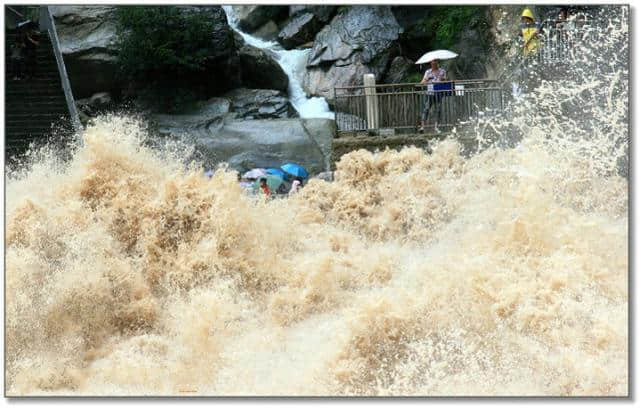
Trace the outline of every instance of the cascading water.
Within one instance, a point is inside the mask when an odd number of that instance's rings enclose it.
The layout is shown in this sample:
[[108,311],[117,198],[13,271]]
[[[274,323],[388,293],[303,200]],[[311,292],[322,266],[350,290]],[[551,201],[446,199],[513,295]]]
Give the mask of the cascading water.
[[238,27],[238,20],[232,5],[222,6],[227,16],[228,21],[233,30],[239,33],[248,44],[258,48],[268,50],[271,55],[275,55],[277,61],[289,78],[289,98],[293,106],[302,118],[326,118],[335,119],[335,114],[331,112],[325,99],[321,97],[314,97],[308,98],[302,86],[303,79],[308,55],[310,51],[309,49],[301,50],[285,50],[276,42],[263,40],[243,32]]
[[[628,146],[628,7],[607,8],[598,41],[565,69],[570,75],[529,89],[508,116],[492,119],[476,136],[482,149],[466,159],[457,140],[434,142],[430,154],[412,147],[375,153],[359,150],[341,157],[332,183],[313,179],[295,196],[275,201],[245,194],[234,172],[220,167],[209,180],[198,164],[183,166],[191,151],[177,143],[157,150],[144,143],[149,136],[139,122],[123,115],[99,118],[82,133],[83,144],[71,147],[69,161],[61,161],[46,148],[33,153],[22,169],[8,172],[6,185],[5,376],[7,396],[65,395],[212,396],[316,395],[479,396],[625,396],[629,393],[628,254],[628,180],[618,172]],[[513,136],[520,140],[514,148],[501,148],[494,141]]]

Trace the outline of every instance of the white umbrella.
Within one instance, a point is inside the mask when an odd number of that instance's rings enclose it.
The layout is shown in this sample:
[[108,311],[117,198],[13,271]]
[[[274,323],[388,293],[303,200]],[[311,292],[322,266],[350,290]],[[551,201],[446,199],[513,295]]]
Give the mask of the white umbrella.
[[459,55],[451,51],[445,50],[436,50],[428,52],[421,57],[415,64],[423,64],[428,63],[433,60],[440,60],[456,58]]
[[245,173],[244,172],[243,178],[250,179],[255,179],[266,176],[267,174],[265,170],[260,168],[255,168],[251,170]]

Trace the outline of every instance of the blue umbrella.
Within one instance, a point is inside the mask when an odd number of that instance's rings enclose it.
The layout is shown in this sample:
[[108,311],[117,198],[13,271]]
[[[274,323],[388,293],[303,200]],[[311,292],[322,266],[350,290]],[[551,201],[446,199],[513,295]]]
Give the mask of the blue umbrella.
[[266,168],[266,173],[270,174],[277,175],[284,179],[286,176],[285,172],[279,169],[275,168],[268,168],[267,170]]
[[296,177],[299,177],[305,179],[308,177],[308,173],[304,167],[300,165],[293,163],[288,163],[281,166],[281,169],[290,174]]

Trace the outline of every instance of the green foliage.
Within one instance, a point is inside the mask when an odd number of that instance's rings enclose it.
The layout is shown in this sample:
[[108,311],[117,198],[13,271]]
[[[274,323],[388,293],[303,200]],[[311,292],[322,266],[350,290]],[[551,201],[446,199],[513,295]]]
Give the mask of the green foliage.
[[161,110],[176,111],[196,97],[195,93],[189,91],[189,78],[202,73],[206,67],[208,56],[213,54],[211,37],[214,29],[212,20],[206,10],[197,11],[173,6],[118,6],[116,11],[119,53],[119,63],[121,74],[144,90],[141,94],[150,101],[157,101],[152,105]]
[[459,38],[459,34],[467,27],[473,25],[481,15],[486,12],[486,6],[434,6],[430,11],[429,16],[418,25],[417,29],[423,36],[431,38],[433,44],[439,48],[451,48]]

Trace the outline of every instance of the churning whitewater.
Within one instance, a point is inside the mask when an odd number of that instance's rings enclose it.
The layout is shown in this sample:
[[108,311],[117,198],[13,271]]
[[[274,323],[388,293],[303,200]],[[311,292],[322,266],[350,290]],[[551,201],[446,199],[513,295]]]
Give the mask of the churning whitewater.
[[629,43],[625,16],[605,27],[608,47],[621,57],[609,56],[606,71],[579,63],[564,81],[546,82],[524,95],[510,115],[477,125],[475,133],[482,149],[466,158],[455,137],[431,144],[429,153],[414,147],[372,153],[362,150],[346,154],[337,163],[334,182],[312,179],[295,197],[271,200],[245,194],[234,173],[222,165],[210,180],[203,176],[188,147],[175,144],[151,148],[144,124],[128,116],[106,116],[87,127],[65,161],[46,148],[33,153],[26,165],[7,174],[6,196],[6,395],[412,395],[435,396],[468,395],[620,396],[628,394],[628,182],[619,170],[628,145],[628,71],[620,46]]

